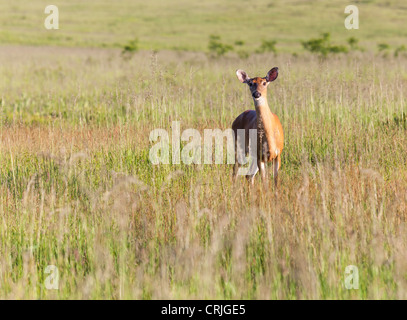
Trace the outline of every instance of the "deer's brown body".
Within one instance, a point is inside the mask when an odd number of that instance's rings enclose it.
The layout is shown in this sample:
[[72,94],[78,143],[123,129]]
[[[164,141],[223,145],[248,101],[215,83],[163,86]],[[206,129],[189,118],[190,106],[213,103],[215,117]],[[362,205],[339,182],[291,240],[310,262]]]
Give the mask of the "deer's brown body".
[[[265,166],[267,162],[273,162],[273,173],[276,186],[277,182],[278,171],[281,165],[281,155],[284,145],[284,135],[282,126],[278,117],[272,113],[267,102],[267,87],[269,83],[277,78],[278,74],[278,68],[272,68],[264,79],[259,77],[250,79],[244,71],[238,70],[237,75],[240,81],[249,85],[255,105],[255,110],[248,110],[239,115],[232,124],[232,128],[235,134],[236,153],[239,147],[244,149],[247,155],[249,151],[249,129],[257,129],[257,166],[260,170],[262,179],[266,179]],[[245,134],[245,145],[237,146],[237,129],[243,129]],[[239,165],[236,154],[234,172],[234,176],[236,176]],[[248,177],[253,184],[253,179],[256,173]]]

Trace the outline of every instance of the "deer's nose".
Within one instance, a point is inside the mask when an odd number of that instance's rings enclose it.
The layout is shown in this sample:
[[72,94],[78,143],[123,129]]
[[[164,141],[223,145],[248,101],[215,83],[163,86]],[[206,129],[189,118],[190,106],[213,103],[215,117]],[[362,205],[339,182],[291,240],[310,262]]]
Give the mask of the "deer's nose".
[[256,99],[260,98],[261,94],[257,91],[256,91],[251,95]]

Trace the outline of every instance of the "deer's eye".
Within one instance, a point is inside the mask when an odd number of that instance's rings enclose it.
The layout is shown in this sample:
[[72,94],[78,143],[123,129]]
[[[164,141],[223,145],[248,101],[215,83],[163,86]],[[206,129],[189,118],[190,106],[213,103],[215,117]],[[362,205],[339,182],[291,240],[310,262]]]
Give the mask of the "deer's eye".
[[266,86],[266,82],[263,82],[263,86]]

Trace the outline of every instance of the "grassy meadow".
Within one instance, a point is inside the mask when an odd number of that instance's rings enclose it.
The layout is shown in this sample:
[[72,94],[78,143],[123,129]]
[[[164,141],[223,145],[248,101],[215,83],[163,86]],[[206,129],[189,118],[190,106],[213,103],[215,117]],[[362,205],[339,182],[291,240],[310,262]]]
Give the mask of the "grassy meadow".
[[[342,0],[258,0],[250,2],[242,0],[207,0],[203,1],[179,0],[155,0],[151,1],[133,0],[110,1],[106,0],[59,0],[52,2],[45,0],[19,0],[7,1],[0,1],[0,43],[81,47],[96,47],[121,48],[125,42],[138,38],[141,50],[172,50],[203,51],[207,49],[208,37],[213,34],[220,35],[225,42],[232,44],[236,41],[244,41],[248,51],[253,51],[259,47],[262,40],[277,40],[280,52],[302,52],[300,42],[318,35],[323,32],[330,32],[336,41],[343,42],[352,35],[356,35],[366,48],[375,48],[377,42],[388,42],[393,46],[405,44],[407,34],[406,24],[407,14],[407,3],[402,0],[355,0],[350,2]],[[57,5],[60,13],[59,24],[60,29],[54,33],[44,28],[44,8],[50,4]],[[344,28],[344,21],[347,15],[344,11],[347,5],[355,5],[359,8],[360,22],[360,30],[349,31]]]
[[[60,31],[46,31],[43,26],[45,1],[34,0],[26,4],[21,1],[0,4],[0,129],[0,299],[407,299],[407,56],[377,53],[376,44],[385,41],[393,47],[405,44],[406,34],[400,23],[407,8],[401,1],[355,1],[360,10],[366,8],[366,20],[356,34],[365,50],[321,58],[303,51],[299,42],[329,31],[334,42],[344,42],[353,33],[343,27],[345,3],[336,0],[328,2],[338,18],[334,20],[325,1],[259,1],[251,7],[246,2],[236,1],[193,3],[181,0],[143,3],[124,1],[122,8],[107,1],[93,1],[98,14],[90,15],[89,6],[76,1],[60,5]],[[228,129],[237,115],[253,106],[249,90],[236,79],[235,70],[241,67],[251,76],[263,76],[273,66],[279,66],[279,78],[269,86],[268,100],[271,110],[280,117],[285,133],[279,189],[264,189],[258,176],[254,187],[250,188],[243,177],[233,184],[231,165],[152,165],[149,159],[149,132],[160,127],[171,133],[171,121],[180,121],[182,130],[193,127],[203,133],[204,129]],[[279,54],[251,54],[246,60],[232,53],[214,59],[206,54],[209,34],[220,34],[226,43],[241,39],[249,49],[259,44],[261,39],[277,38]],[[355,264],[359,271],[359,289],[345,289],[345,267]],[[59,272],[58,291],[45,288],[47,265],[55,265]],[[122,55],[123,44],[135,37],[139,38],[141,50],[129,56]],[[275,9],[277,19],[264,27],[261,23]],[[246,15],[244,29],[240,17],[241,11]],[[322,20],[315,19],[313,12],[321,12]],[[69,18],[61,18],[65,8],[70,13]],[[383,23],[376,25],[376,13]],[[301,16],[295,10],[311,14]]]

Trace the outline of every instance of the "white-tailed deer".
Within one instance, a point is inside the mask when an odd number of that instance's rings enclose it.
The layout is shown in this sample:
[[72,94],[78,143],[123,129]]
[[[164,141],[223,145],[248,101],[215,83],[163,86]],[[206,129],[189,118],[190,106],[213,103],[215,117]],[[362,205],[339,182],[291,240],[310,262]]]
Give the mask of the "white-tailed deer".
[[[239,115],[234,121],[232,125],[235,138],[235,163],[233,173],[235,179],[240,165],[238,159],[238,149],[243,150],[247,156],[249,152],[249,129],[257,129],[257,167],[252,175],[247,176],[248,180],[253,184],[255,174],[260,170],[262,180],[266,182],[266,162],[272,162],[274,179],[276,187],[278,182],[278,173],[281,163],[281,154],[284,144],[284,138],[283,129],[279,119],[276,115],[271,112],[267,100],[267,88],[270,82],[274,81],[278,75],[278,68],[276,67],[270,70],[264,78],[259,77],[251,78],[242,70],[237,70],[236,74],[239,80],[243,83],[248,84],[254,101],[255,110],[248,110]],[[245,134],[244,145],[238,146],[238,129],[243,129]]]

